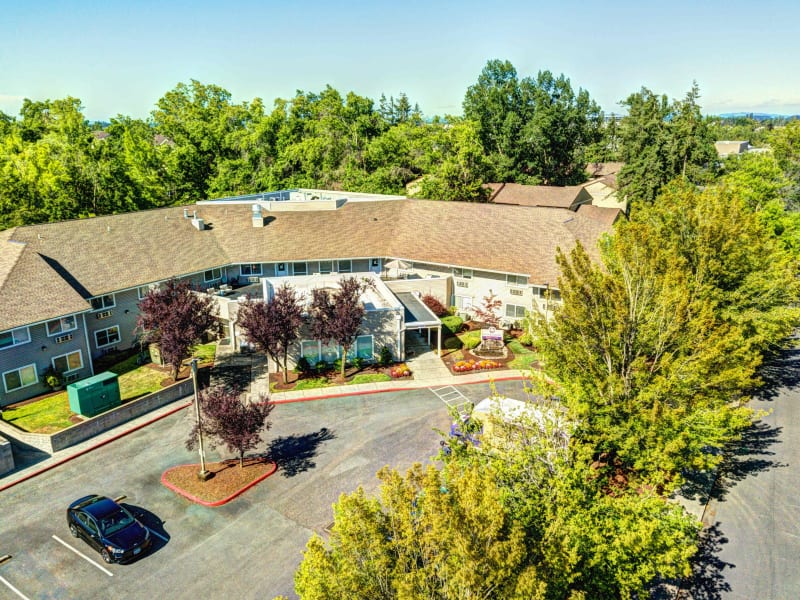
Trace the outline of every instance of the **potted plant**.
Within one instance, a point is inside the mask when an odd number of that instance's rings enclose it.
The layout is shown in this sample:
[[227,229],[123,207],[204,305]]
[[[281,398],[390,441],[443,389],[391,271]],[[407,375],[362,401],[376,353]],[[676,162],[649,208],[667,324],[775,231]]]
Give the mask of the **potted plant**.
[[48,367],[44,372],[43,377],[45,384],[49,387],[54,391],[62,389],[64,384],[63,376],[54,369],[52,367]]

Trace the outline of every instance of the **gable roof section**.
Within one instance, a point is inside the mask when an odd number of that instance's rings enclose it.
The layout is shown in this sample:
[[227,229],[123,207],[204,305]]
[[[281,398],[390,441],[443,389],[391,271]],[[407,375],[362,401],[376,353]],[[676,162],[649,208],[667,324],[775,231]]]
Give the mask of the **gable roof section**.
[[86,297],[94,296],[203,270],[230,262],[209,231],[200,231],[193,227],[191,220],[184,218],[183,207],[176,207],[17,228],[12,239],[27,243],[28,247],[74,278],[73,286]]
[[0,232],[0,315],[0,331],[6,330],[57,317],[66,314],[85,311],[90,305],[40,256],[23,243],[11,240],[15,230]]
[[512,183],[506,183],[500,190],[495,193],[492,199],[495,204],[510,204],[533,207],[549,207],[570,209],[574,210],[576,206],[584,202],[591,201],[591,197],[586,194],[581,185],[571,186],[537,186]]

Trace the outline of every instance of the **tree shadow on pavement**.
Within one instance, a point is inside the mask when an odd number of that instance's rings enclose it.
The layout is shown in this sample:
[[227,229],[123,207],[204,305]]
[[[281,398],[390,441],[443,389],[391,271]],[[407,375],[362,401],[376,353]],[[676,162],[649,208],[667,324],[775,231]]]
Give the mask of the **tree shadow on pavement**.
[[725,457],[716,474],[712,472],[690,472],[684,474],[686,480],[680,491],[681,495],[690,499],[706,502],[710,499],[724,501],[728,491],[745,478],[775,468],[789,466],[771,458],[775,454],[771,449],[773,445],[780,443],[781,427],[774,427],[759,421],[743,432],[742,439],[728,447],[725,452]]
[[323,427],[319,431],[302,435],[295,435],[278,437],[270,442],[265,453],[266,458],[275,462],[284,477],[291,477],[316,467],[314,460],[320,445],[325,442],[336,438],[335,434],[327,428]]
[[764,364],[758,373],[763,382],[763,386],[754,392],[754,396],[763,401],[774,401],[782,388],[793,388],[800,385],[800,349],[792,348],[783,351],[773,357]]
[[692,562],[692,574],[683,584],[677,597],[681,600],[722,600],[723,594],[731,591],[731,586],[725,579],[725,569],[737,568],[734,564],[723,561],[718,557],[723,545],[729,541],[722,533],[717,523],[704,529],[701,533],[697,553]]

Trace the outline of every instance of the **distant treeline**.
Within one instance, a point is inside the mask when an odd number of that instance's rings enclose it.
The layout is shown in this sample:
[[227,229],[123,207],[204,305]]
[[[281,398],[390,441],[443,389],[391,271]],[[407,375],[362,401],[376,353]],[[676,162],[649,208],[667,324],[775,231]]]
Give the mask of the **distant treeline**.
[[146,121],[119,115],[106,124],[89,123],[84,117],[80,100],[72,98],[39,101],[26,99],[17,118],[0,113],[0,228],[188,203],[207,198],[295,187],[312,187],[407,195],[441,200],[484,201],[487,197],[483,182],[565,185],[584,182],[587,162],[621,160],[627,163],[619,181],[631,200],[653,200],[656,189],[680,173],[700,182],[708,177],[715,160],[713,138],[764,140],[769,127],[750,119],[725,120],[701,118],[696,85],[682,101],[670,101],[643,88],[622,102],[630,114],[619,121],[606,118],[585,89],[574,90],[568,78],[545,71],[521,79],[509,61],[489,60],[475,84],[465,92],[462,117],[425,117],[405,94],[374,100],[350,92],[345,95],[328,86],[319,93],[299,92],[291,99],[276,99],[270,110],[260,98],[236,104],[226,89],[192,80],[164,94]]

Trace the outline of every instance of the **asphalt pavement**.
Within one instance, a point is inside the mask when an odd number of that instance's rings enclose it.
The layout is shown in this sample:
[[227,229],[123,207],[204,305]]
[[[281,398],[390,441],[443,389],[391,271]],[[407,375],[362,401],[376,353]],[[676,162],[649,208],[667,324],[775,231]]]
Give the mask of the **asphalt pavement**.
[[[397,392],[373,393],[279,404],[271,415],[272,427],[265,435],[265,451],[279,463],[279,471],[229,504],[216,508],[201,507],[171,492],[159,483],[162,472],[176,464],[197,463],[197,454],[183,447],[194,418],[186,402],[171,407],[175,411],[121,436],[112,436],[99,449],[85,451],[45,471],[41,462],[31,467],[39,472],[0,492],[0,554],[12,557],[0,565],[0,598],[135,598],[206,599],[293,597],[293,576],[307,541],[314,532],[324,536],[333,519],[332,505],[342,493],[351,492],[361,485],[370,493],[379,488],[375,473],[386,464],[404,470],[415,462],[427,462],[438,453],[440,436],[435,429],[447,430],[451,419],[442,400],[427,388]],[[139,513],[156,537],[154,550],[129,565],[105,565],[85,543],[70,537],[64,513],[70,502],[91,492],[115,497],[125,495],[124,503]],[[458,386],[463,395],[477,402],[490,393],[489,383]],[[522,381],[498,382],[498,390],[516,398],[522,394]],[[209,461],[229,457],[218,449],[210,453]]]

